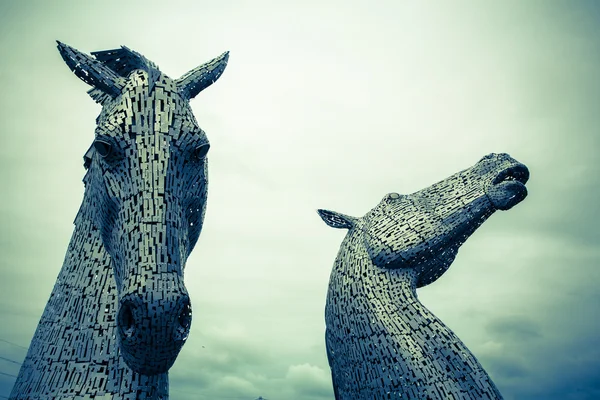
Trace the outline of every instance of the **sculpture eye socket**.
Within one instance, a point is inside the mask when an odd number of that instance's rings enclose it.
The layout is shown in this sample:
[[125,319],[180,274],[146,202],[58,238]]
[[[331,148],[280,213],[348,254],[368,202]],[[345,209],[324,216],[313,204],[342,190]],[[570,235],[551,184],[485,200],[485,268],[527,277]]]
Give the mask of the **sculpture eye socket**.
[[205,158],[210,148],[210,143],[206,143],[202,145],[197,147],[194,151],[193,155],[195,159],[201,160]]
[[112,145],[106,141],[98,139],[94,141],[94,146],[99,155],[103,158],[105,158],[111,154],[112,150]]

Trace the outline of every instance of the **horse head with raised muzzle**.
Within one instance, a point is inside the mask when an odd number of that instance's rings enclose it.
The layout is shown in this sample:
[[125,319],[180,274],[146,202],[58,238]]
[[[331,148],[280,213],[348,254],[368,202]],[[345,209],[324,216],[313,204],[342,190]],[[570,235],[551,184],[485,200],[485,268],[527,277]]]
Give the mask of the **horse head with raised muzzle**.
[[424,286],[436,280],[449,268],[460,247],[475,230],[496,210],[508,210],[523,200],[527,194],[525,184],[529,177],[528,169],[508,155],[502,154],[488,154],[472,167],[457,173],[429,187],[408,195],[393,193],[386,195],[377,206],[360,219],[325,210],[318,211],[327,224],[333,227],[351,229],[360,226],[361,241],[374,265],[381,268],[413,268],[418,276],[417,287]]
[[332,372],[335,396],[337,400],[406,398],[411,399],[436,398],[501,398],[499,391],[466,346],[438,319],[417,300],[416,289],[434,282],[447,270],[454,260],[460,247],[481,224],[497,210],[508,210],[523,200],[527,194],[525,184],[529,177],[529,169],[506,154],[489,154],[473,166],[418,192],[406,195],[390,192],[370,211],[358,218],[326,210],[318,210],[321,217],[330,227],[349,229],[342,243],[331,274],[325,312],[327,353]]

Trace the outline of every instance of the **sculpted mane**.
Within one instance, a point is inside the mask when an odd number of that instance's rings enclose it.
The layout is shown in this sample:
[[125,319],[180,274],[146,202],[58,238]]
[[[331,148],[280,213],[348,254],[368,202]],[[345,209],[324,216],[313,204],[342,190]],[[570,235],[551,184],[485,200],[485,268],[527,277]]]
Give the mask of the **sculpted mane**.
[[[90,52],[97,60],[101,62],[118,75],[126,79],[132,71],[139,69],[147,72],[149,81],[149,91],[152,90],[161,73],[157,65],[142,55],[124,46],[119,49],[114,49],[94,52]],[[107,100],[106,94],[99,89],[93,88],[87,92],[97,103],[102,104]]]

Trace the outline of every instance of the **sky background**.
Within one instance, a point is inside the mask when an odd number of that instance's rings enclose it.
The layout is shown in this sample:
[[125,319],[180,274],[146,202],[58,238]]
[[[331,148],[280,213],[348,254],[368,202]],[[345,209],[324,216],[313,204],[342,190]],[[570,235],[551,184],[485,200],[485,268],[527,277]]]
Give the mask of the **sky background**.
[[0,289],[0,397],[8,395],[61,266],[83,193],[83,156],[92,141],[99,106],[84,93],[90,88],[71,73],[56,49],[56,38],[84,52],[128,46],[154,61],[169,76],[176,77],[229,49],[230,63],[220,80],[192,101],[192,109],[211,142],[209,198],[203,233],[186,267],[186,282],[195,311],[191,335],[170,373],[172,400],[210,399],[333,400],[324,342],[324,305],[330,270],[345,232],[327,227],[314,211],[321,207],[357,216],[367,213],[387,192],[412,193],[472,165],[489,152],[507,152],[531,170],[528,198],[509,212],[497,212],[463,245],[451,269],[435,283],[418,291],[421,301],[462,339],[484,366],[506,399],[600,399],[600,251],[599,244],[600,150],[600,3],[592,1],[268,1],[0,1]]

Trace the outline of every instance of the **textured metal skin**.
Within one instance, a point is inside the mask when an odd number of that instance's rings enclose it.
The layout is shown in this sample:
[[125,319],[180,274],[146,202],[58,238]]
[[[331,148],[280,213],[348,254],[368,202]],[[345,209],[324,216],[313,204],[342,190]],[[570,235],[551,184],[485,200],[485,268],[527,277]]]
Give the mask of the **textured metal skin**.
[[183,80],[174,80],[161,73],[154,64],[139,54],[125,48],[94,53],[93,58],[59,42],[59,52],[75,74],[93,87],[89,94],[103,106],[97,121],[95,141],[84,157],[86,167],[84,200],[75,220],[75,229],[61,270],[11,394],[10,399],[101,399],[168,399],[168,372],[188,336],[191,322],[191,304],[183,279],[184,265],[200,234],[206,205],[208,140],[193,116],[188,101],[220,76],[227,63],[227,53],[186,74]]
[[326,345],[336,400],[384,399],[501,399],[501,394],[473,355],[454,333],[419,302],[416,289],[437,280],[449,267],[463,242],[497,209],[507,210],[524,199],[527,193],[524,184],[530,176],[527,168],[505,154],[489,154],[472,167],[411,195],[389,194],[374,208],[363,217],[356,218],[326,210],[319,210],[319,214],[328,225],[349,230],[341,246],[331,274],[325,313],[326,323]]

